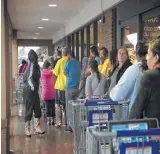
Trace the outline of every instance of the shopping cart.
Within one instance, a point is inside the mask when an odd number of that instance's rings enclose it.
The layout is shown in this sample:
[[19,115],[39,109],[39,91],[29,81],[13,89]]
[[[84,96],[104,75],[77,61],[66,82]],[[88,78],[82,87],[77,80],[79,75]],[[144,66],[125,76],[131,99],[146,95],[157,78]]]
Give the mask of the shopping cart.
[[25,113],[25,108],[23,102],[23,73],[20,73],[16,75],[15,78],[15,102],[17,106],[18,104],[18,114],[19,116],[23,116]]
[[21,104],[23,101],[23,73],[20,73],[16,75],[15,78],[15,85],[16,95],[16,99],[15,97],[16,104]]
[[[86,148],[86,153],[89,154],[151,154],[149,153],[143,153],[144,145],[149,146],[150,142],[150,135],[152,134],[142,134],[142,135],[135,133],[133,135],[133,130],[135,131],[144,132],[150,129],[150,122],[154,122],[156,123],[158,128],[159,128],[159,124],[157,119],[151,118],[153,119],[129,120],[131,121],[112,121],[108,122],[108,129],[105,128],[92,126],[87,128],[86,137],[87,137]],[[119,131],[123,131],[122,135],[117,135]],[[137,151],[137,148],[140,148],[139,151]],[[127,148],[128,151],[124,150]],[[157,154],[155,153],[150,153],[153,154]],[[160,135],[160,134],[156,134],[159,135]],[[146,146],[145,149],[146,151]]]
[[68,122],[72,129],[74,133],[74,137],[75,149],[74,149],[76,154],[85,154],[86,146],[86,129],[88,126],[101,125],[107,125],[108,121],[114,119],[120,120],[124,119],[123,120],[127,119],[128,115],[128,101],[120,102],[112,101],[107,99],[105,100],[93,99],[91,100],[85,100],[69,101],[68,106]]

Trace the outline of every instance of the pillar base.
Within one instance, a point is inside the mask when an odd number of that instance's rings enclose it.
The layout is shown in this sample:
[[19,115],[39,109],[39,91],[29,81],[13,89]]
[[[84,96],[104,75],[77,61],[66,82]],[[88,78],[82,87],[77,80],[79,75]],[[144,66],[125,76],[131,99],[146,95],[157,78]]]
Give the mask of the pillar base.
[[6,154],[7,153],[6,144],[6,140],[7,126],[7,120],[1,120],[1,152],[2,154]]

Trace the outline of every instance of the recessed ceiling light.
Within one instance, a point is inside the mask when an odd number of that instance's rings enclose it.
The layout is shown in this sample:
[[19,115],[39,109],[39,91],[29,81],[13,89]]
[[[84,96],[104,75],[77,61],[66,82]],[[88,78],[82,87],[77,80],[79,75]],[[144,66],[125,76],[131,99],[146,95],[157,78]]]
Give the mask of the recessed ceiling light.
[[54,4],[51,4],[47,6],[51,7],[56,7],[58,5]]
[[39,35],[41,33],[36,33],[34,34]]
[[33,39],[37,39],[37,37],[33,37]]
[[38,29],[43,29],[45,27],[38,27]]
[[41,19],[44,21],[48,21],[50,19],[45,18]]

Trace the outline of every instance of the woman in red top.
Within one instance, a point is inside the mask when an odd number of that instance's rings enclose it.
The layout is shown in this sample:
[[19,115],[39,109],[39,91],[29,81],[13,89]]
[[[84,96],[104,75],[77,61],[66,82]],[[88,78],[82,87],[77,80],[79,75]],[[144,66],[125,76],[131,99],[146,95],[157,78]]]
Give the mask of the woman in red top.
[[23,74],[26,70],[28,66],[28,63],[27,63],[23,66],[22,71]]

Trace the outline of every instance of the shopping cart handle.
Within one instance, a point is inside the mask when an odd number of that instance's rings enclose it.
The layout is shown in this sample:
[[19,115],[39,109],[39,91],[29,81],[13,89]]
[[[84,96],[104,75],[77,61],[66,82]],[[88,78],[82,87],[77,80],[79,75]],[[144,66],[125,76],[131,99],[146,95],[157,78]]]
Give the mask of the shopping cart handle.
[[146,130],[133,130],[121,131],[117,131],[117,137],[124,137],[139,136],[151,136],[160,135],[160,129],[150,129]]
[[86,106],[94,106],[107,105],[118,105],[118,101],[114,101],[110,100],[106,99],[108,100],[86,100],[84,104]]

